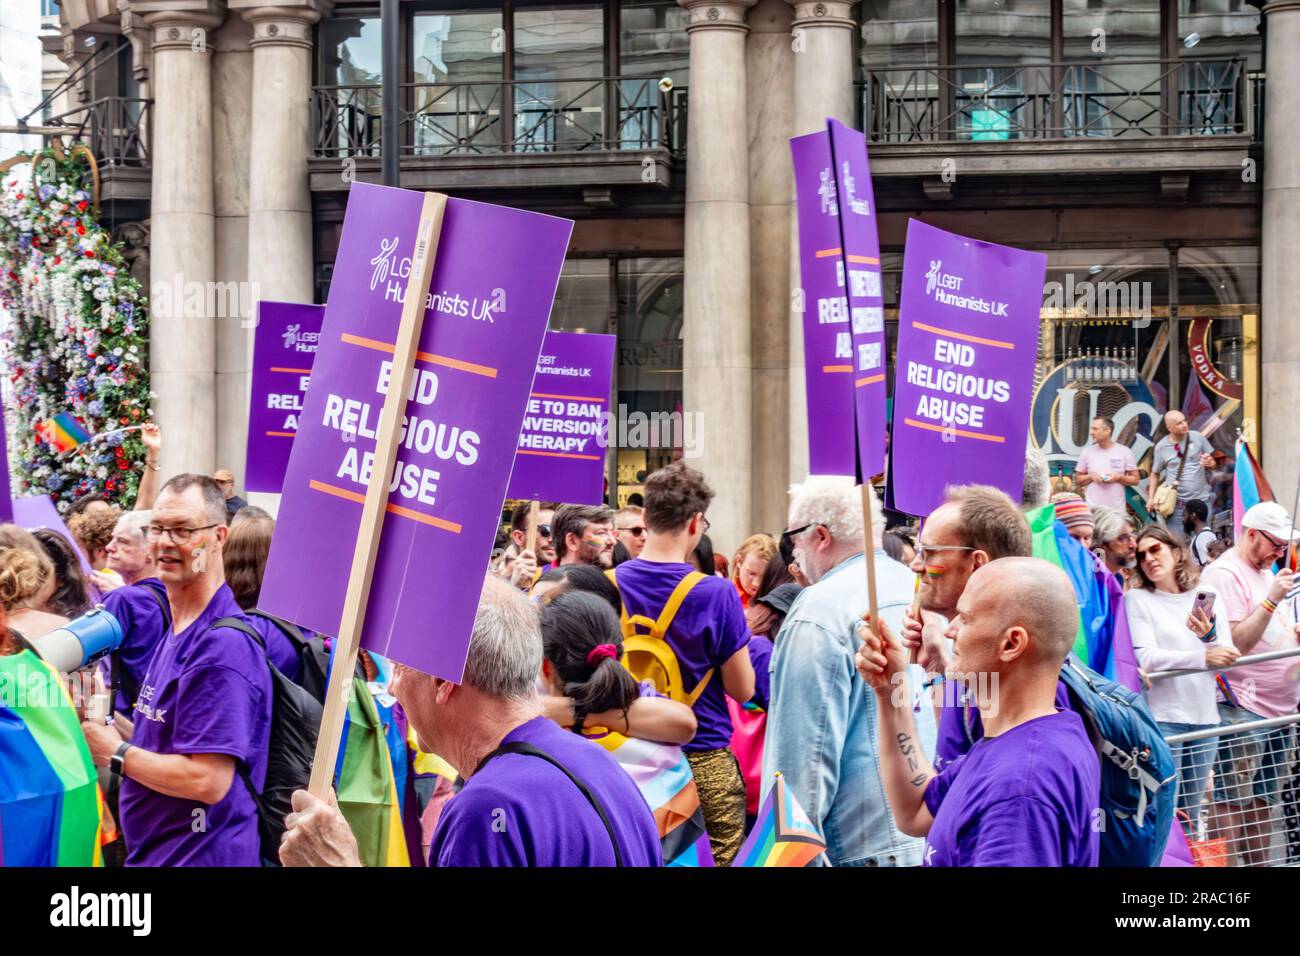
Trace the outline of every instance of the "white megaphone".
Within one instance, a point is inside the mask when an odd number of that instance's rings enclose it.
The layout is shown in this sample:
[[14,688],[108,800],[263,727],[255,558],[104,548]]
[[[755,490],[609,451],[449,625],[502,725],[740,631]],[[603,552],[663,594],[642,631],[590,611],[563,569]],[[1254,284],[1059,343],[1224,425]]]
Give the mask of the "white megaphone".
[[122,628],[118,620],[100,604],[90,611],[54,630],[31,641],[32,645],[43,660],[61,673],[71,673],[111,653],[121,645],[123,638]]

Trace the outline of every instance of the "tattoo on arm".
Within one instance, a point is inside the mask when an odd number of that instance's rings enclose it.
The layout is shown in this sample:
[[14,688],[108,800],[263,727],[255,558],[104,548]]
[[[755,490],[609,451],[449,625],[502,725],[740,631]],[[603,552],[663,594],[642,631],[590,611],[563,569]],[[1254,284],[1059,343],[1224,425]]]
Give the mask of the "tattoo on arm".
[[[916,755],[917,751],[910,735],[903,733],[897,733],[896,739],[899,750],[906,761],[909,772],[916,774],[920,766]],[[925,778],[925,774],[918,774],[912,781],[913,786],[920,786]]]

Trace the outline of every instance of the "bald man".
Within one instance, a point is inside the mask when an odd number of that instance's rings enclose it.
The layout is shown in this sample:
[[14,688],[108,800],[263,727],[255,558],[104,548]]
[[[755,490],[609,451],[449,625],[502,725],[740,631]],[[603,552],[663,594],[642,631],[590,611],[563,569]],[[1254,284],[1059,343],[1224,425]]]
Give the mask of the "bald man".
[[990,562],[974,572],[957,603],[957,616],[948,629],[959,670],[978,688],[976,695],[985,735],[937,774],[917,744],[904,647],[882,621],[876,631],[865,625],[855,665],[875,692],[881,775],[897,827],[906,834],[926,837],[925,866],[1098,866],[1099,855],[1098,815],[1101,765],[1080,716],[1055,704],[1059,671],[1074,642],[1079,617],[1069,579],[1060,569],[1038,558],[1009,557]]
[[1158,519],[1171,528],[1182,534],[1185,505],[1188,500],[1201,500],[1211,507],[1213,495],[1208,479],[1208,473],[1214,466],[1213,448],[1204,435],[1192,429],[1182,412],[1174,410],[1163,416],[1167,434],[1154,446],[1152,466],[1148,482],[1147,507],[1150,512],[1153,497],[1161,483],[1177,487],[1177,504],[1175,512],[1166,518]]

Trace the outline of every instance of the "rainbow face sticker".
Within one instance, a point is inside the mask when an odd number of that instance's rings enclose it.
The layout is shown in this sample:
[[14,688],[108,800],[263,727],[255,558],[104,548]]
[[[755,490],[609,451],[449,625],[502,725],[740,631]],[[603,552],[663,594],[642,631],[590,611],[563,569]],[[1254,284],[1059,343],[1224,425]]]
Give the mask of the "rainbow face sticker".
[[926,577],[932,579],[940,577],[946,573],[944,568],[939,566],[927,565],[925,568],[925,573]]

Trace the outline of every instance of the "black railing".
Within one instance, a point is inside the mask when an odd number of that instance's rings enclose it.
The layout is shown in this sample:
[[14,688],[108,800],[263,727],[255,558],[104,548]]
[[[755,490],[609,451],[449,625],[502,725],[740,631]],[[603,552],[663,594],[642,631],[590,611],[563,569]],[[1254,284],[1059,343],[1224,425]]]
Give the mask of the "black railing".
[[[539,153],[663,149],[680,152],[685,130],[685,89],[661,90],[659,77],[603,77],[593,79],[401,84],[400,149],[402,156],[443,156],[503,153]],[[382,92],[380,85],[314,86],[312,93],[312,156],[318,159],[381,155]]]
[[871,141],[885,143],[1066,139],[1078,137],[1121,138],[1229,135],[1249,132],[1251,122],[1244,58],[1183,60],[1114,59],[1032,64],[966,64],[944,67],[884,67],[870,71],[858,86],[860,119]]
[[50,118],[41,125],[67,127],[70,140],[86,143],[101,168],[115,166],[145,168],[150,167],[150,153],[148,129],[151,100],[116,97],[108,97],[84,105]]

